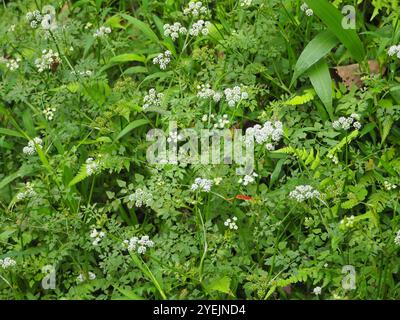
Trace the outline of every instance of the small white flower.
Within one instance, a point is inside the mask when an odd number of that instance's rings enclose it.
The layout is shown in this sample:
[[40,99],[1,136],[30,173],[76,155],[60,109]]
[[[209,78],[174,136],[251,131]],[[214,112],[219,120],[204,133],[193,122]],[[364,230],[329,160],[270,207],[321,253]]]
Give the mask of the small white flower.
[[361,128],[361,124],[358,120],[360,119],[360,115],[354,113],[349,116],[351,117],[339,117],[339,119],[334,121],[332,124],[332,127],[336,130],[349,130],[352,126],[357,130],[359,130]]
[[137,236],[131,238],[128,240],[124,240],[122,244],[123,244],[124,248],[125,248],[130,252],[136,251],[138,254],[142,254],[146,253],[147,249],[152,247],[154,246],[154,242],[148,238],[150,237],[146,235],[145,235],[140,238],[136,237]]
[[97,29],[93,35],[95,38],[99,37],[100,38],[104,37],[111,33],[112,31],[110,27],[101,26],[99,29]]
[[232,217],[232,219],[228,218],[224,223],[225,226],[227,227],[231,230],[238,230],[238,227],[236,223],[237,219],[237,217]]
[[89,176],[95,173],[99,170],[100,166],[98,161],[97,161],[93,158],[89,157],[85,162],[86,166],[86,172]]
[[92,238],[93,239],[92,244],[93,246],[97,246],[100,242],[106,235],[105,232],[101,231],[100,232],[95,228],[93,228],[90,234],[90,238]]
[[294,190],[289,193],[289,197],[297,201],[298,202],[302,202],[306,200],[320,197],[320,193],[311,186],[309,185],[298,185]]
[[254,178],[258,177],[258,174],[254,172],[250,173],[252,174],[244,175],[244,177],[240,179],[239,179],[238,183],[243,184],[241,185],[246,186],[255,182],[256,179]]
[[210,192],[211,188],[212,187],[214,183],[212,180],[200,178],[196,178],[194,182],[191,186],[191,190],[194,191],[198,190],[206,192]]
[[168,64],[170,63],[172,54],[170,54],[172,53],[168,50],[163,53],[159,54],[158,56],[153,59],[153,64],[158,64],[160,67],[160,69],[165,70]]
[[394,243],[398,246],[400,246],[400,230],[398,230],[396,236],[394,240]]
[[319,295],[321,294],[322,290],[323,289],[319,286],[318,286],[313,289],[313,293],[318,296]]
[[142,207],[143,205],[149,207],[153,204],[153,195],[149,192],[140,188],[137,188],[134,193],[129,195],[128,198],[129,201],[134,203],[136,207]]
[[56,112],[56,108],[54,107],[48,107],[46,108],[42,111],[44,116],[48,121],[52,121],[54,118],[54,113]]
[[42,57],[35,60],[35,64],[37,68],[39,73],[43,72],[45,70],[51,70],[53,65],[57,65],[61,63],[61,58],[60,60],[59,55],[57,52],[53,52],[53,50],[46,50],[46,49],[42,51]]
[[193,36],[197,36],[200,34],[204,35],[204,36],[208,35],[209,31],[208,28],[211,24],[209,21],[199,20],[197,22],[193,23],[189,32],[190,35]]
[[7,257],[3,259],[0,259],[0,266],[4,269],[12,268],[12,267],[16,266],[16,261],[13,259],[9,257]]
[[150,108],[156,108],[161,106],[164,95],[163,93],[157,93],[157,91],[153,88],[149,90],[148,95],[145,95],[145,96],[143,100],[144,104],[143,106],[143,110],[146,110]]
[[234,107],[237,102],[248,99],[248,93],[244,91],[243,90],[240,86],[236,86],[232,88],[228,88],[224,90],[225,99],[227,100],[228,104],[230,107]]
[[180,24],[182,23],[176,22],[172,25],[168,24],[165,24],[163,27],[164,31],[164,35],[173,39],[171,40],[176,40],[180,35],[184,35],[187,33],[187,29]]
[[191,1],[190,3],[189,1],[188,7],[183,10],[183,14],[186,15],[191,15],[195,17],[199,16],[200,15],[207,14],[208,9],[204,6],[203,6],[202,2],[198,1],[197,2],[193,1]]
[[400,52],[400,45],[392,45],[388,50],[388,54],[390,57],[396,55],[400,58],[399,56]]
[[36,154],[36,146],[41,149],[42,149],[42,139],[39,137],[35,137],[34,139],[30,140],[29,139],[28,145],[23,148],[23,153],[28,155],[32,155]]

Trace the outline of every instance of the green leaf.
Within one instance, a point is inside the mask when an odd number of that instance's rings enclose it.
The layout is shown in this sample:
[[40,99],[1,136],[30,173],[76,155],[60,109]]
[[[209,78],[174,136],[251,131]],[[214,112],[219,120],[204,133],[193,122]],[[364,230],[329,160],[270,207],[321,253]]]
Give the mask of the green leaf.
[[137,54],[122,54],[111,58],[109,61],[109,63],[121,63],[133,61],[145,62],[145,57]]
[[11,174],[7,176],[0,181],[0,190],[6,186],[14,180],[20,177],[22,177],[27,176],[31,174],[35,171],[33,167],[31,166],[26,165],[22,165],[18,171]]
[[146,119],[139,119],[130,123],[120,132],[115,140],[116,141],[117,141],[124,136],[134,129],[141,126],[146,124],[150,122]]
[[19,132],[11,129],[4,128],[0,128],[0,134],[8,135],[10,136],[21,137],[25,138],[25,136]]
[[128,21],[129,23],[133,25],[137,28],[149,39],[157,43],[159,43],[160,40],[159,39],[157,36],[147,24],[137,19],[126,14],[122,14],[122,17]]
[[311,82],[318,96],[321,100],[325,107],[329,115],[333,118],[332,95],[332,89],[331,78],[328,66],[324,58],[317,63],[311,67],[308,74]]
[[127,69],[122,73],[125,75],[129,75],[141,73],[148,73],[148,69],[146,67],[140,66],[134,66],[136,67],[131,67]]
[[294,70],[294,74],[292,79],[291,84],[302,74],[332,50],[339,42],[336,36],[329,30],[325,30],[317,35],[314,39],[310,41],[301,54],[295,66]]
[[225,276],[221,278],[218,278],[207,285],[207,287],[209,290],[218,291],[223,293],[230,294],[231,293],[230,288],[230,284],[231,280],[229,277]]
[[305,0],[306,4],[314,11],[314,14],[320,18],[330,31],[332,31],[341,42],[349,51],[351,55],[356,61],[361,62],[364,58],[365,54],[363,45],[355,30],[353,29],[343,29],[342,22],[345,18],[338,9],[326,0]]

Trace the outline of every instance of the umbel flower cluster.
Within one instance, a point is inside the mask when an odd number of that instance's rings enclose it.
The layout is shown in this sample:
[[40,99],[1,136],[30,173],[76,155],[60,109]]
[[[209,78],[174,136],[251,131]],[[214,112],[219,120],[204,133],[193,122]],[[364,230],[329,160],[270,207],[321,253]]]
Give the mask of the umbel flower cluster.
[[104,37],[111,33],[112,31],[110,27],[101,26],[99,29],[97,29],[93,35],[95,38],[99,37],[101,37],[99,38]]
[[153,204],[153,195],[149,192],[140,188],[137,188],[133,194],[131,194],[127,197],[129,202],[133,202],[136,207],[142,207],[143,205],[149,207]]
[[226,99],[228,104],[230,107],[234,107],[236,103],[243,99],[244,100],[248,98],[248,93],[244,91],[243,90],[240,86],[236,86],[232,88],[228,88],[224,90],[225,99]]
[[358,114],[353,113],[353,114],[350,115],[350,117],[341,117],[337,120],[332,123],[332,127],[336,130],[348,130],[352,127],[357,130],[361,128],[361,125],[359,121],[358,121],[360,118]]
[[39,73],[43,72],[45,70],[53,70],[61,63],[61,59],[59,58],[59,54],[51,49],[47,50],[48,49],[44,49],[42,52],[42,56],[34,61]]
[[400,59],[400,44],[398,45],[394,45],[390,47],[388,51],[388,55],[391,57],[395,55]]
[[197,36],[200,34],[204,35],[204,36],[208,35],[209,31],[208,27],[212,24],[209,21],[199,20],[197,22],[193,23],[189,33],[192,36]]
[[43,140],[39,137],[35,137],[35,138],[29,141],[27,147],[26,145],[23,149],[23,153],[28,155],[32,155],[36,154],[36,150],[35,145],[39,148],[42,149]]
[[236,225],[237,217],[233,216],[235,217],[229,218],[224,222],[224,224],[225,226],[232,230],[237,230],[238,228],[237,223]]
[[312,16],[314,12],[312,11],[314,10],[310,9],[306,3],[303,3],[300,7],[301,11],[306,12],[304,13],[308,16]]
[[33,28],[37,28],[40,24],[43,18],[40,12],[41,11],[36,10],[32,12],[28,12],[26,15],[26,18],[32,29]]
[[244,185],[242,186],[246,186],[255,182],[255,181],[258,176],[258,174],[254,172],[251,173],[247,175],[244,175],[244,177],[239,179],[238,183]]
[[202,84],[198,86],[197,87],[199,91],[198,90],[197,96],[203,99],[212,98],[215,102],[219,102],[220,101],[222,97],[222,93],[212,90],[210,84],[206,83],[208,84]]
[[12,268],[12,267],[16,266],[16,261],[13,259],[9,257],[7,257],[3,259],[0,259],[0,266],[4,269]]
[[25,190],[18,193],[17,196],[17,200],[21,200],[33,198],[37,194],[34,190],[32,184],[29,182],[28,181],[25,185]]
[[170,54],[172,53],[168,50],[163,53],[161,53],[156,57],[153,60],[153,64],[158,64],[160,67],[160,69],[165,70],[168,64],[170,63],[172,54]]
[[150,108],[156,108],[161,106],[162,100],[164,98],[164,94],[162,93],[157,93],[157,91],[153,88],[149,90],[148,95],[145,95],[144,99],[143,100],[144,104],[143,106],[143,110],[146,110]]
[[208,9],[204,6],[203,6],[202,2],[199,1],[195,2],[191,1],[190,3],[189,1],[188,7],[184,9],[183,14],[186,15],[191,15],[195,17],[196,17],[203,14],[207,14]]
[[289,193],[289,197],[297,201],[298,202],[302,202],[306,200],[320,197],[320,193],[311,186],[309,185],[298,185],[300,186],[296,186],[294,190]]
[[213,181],[208,179],[200,178],[196,178],[194,182],[191,186],[191,190],[194,191],[201,191],[208,192],[210,191],[213,184]]
[[173,39],[171,40],[175,40],[180,37],[178,36],[180,35],[184,35],[187,33],[187,29],[180,24],[182,23],[176,22],[175,23],[171,25],[169,24],[165,24],[163,27],[164,31],[164,35]]
[[275,149],[275,145],[281,140],[283,133],[283,129],[282,122],[278,121],[273,122],[267,121],[262,126],[258,124],[252,127],[247,129],[246,132],[252,134],[257,144],[265,144],[266,149],[271,151]]
[[90,238],[92,238],[93,239],[92,244],[93,246],[97,246],[100,242],[105,236],[106,235],[105,232],[101,231],[100,232],[95,228],[93,228],[90,234]]
[[139,239],[138,237],[133,237],[128,240],[124,240],[123,242],[123,246],[130,252],[134,252],[135,251],[139,254],[143,254],[148,250],[146,249],[153,247],[154,243],[146,234]]
[[21,58],[19,57],[7,59],[2,57],[0,57],[0,63],[4,63],[6,66],[10,71],[14,71],[18,69],[19,69],[19,63],[21,60]]
[[86,160],[85,165],[86,163],[86,172],[89,176],[97,172],[99,168],[99,163],[94,158],[90,157]]

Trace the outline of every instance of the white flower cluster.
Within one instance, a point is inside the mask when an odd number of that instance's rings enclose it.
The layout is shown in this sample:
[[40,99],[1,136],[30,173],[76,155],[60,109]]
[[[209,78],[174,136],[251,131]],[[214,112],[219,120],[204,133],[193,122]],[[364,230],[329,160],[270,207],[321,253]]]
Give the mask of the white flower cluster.
[[97,29],[93,35],[96,39],[98,37],[102,37],[106,36],[112,32],[111,28],[109,27],[102,26],[98,29]]
[[6,259],[0,259],[0,266],[4,269],[10,268],[15,266],[16,265],[16,261],[13,259],[9,257],[4,258]]
[[213,186],[213,181],[208,179],[198,178],[196,178],[194,182],[191,186],[191,190],[194,191],[200,190],[201,191],[208,192],[210,191],[212,186]]
[[144,254],[147,250],[147,249],[152,247],[154,246],[154,242],[148,238],[150,237],[146,235],[145,235],[140,238],[136,237],[132,237],[131,239],[123,241],[123,245],[126,247],[129,252],[135,251],[139,254]]
[[97,171],[98,171],[99,167],[99,162],[94,159],[95,158],[89,157],[86,161],[86,172],[89,176],[93,174]]
[[250,6],[252,4],[252,0],[243,0],[240,2],[240,6],[244,7],[245,6]]
[[298,202],[302,202],[308,199],[316,198],[320,196],[320,193],[311,186],[309,185],[298,185],[294,190],[289,193],[289,197],[297,201]]
[[341,226],[345,228],[351,228],[353,227],[355,222],[355,218],[354,215],[349,216],[351,217],[344,217],[340,222],[340,226]]
[[35,145],[42,149],[42,146],[43,142],[41,138],[37,137],[33,138],[35,139],[29,141],[28,144],[28,145],[23,148],[23,153],[29,155],[33,155],[37,152],[36,151]]
[[190,35],[193,36],[197,36],[200,34],[204,35],[204,36],[208,35],[209,31],[208,28],[211,24],[209,21],[199,20],[197,22],[193,23],[189,32]]
[[322,290],[323,289],[319,286],[318,286],[313,289],[313,293],[318,296],[319,295],[321,294]]
[[153,64],[158,64],[162,70],[166,69],[167,65],[170,63],[172,54],[170,54],[172,53],[168,50],[163,53],[161,53],[156,57],[153,60]]
[[34,190],[32,184],[29,182],[28,181],[25,185],[25,189],[23,192],[19,192],[16,197],[19,201],[30,198],[33,198],[37,194]]
[[309,8],[307,4],[305,3],[303,3],[300,8],[302,10],[300,11],[306,12],[304,13],[308,16],[312,16],[313,14],[313,10]]
[[71,74],[74,75],[78,75],[84,77],[89,77],[93,75],[93,71],[89,70],[85,70],[87,71],[81,71],[75,72],[77,71],[71,71]]
[[225,98],[227,100],[228,104],[230,107],[234,107],[236,103],[243,99],[244,100],[248,98],[248,93],[244,91],[243,90],[240,86],[236,86],[232,88],[228,88],[224,90]]
[[191,1],[190,3],[189,1],[188,7],[184,9],[183,14],[186,15],[190,15],[190,14],[196,17],[202,14],[207,14],[207,9],[200,1],[196,2]]
[[[222,129],[228,126],[230,122],[228,119],[228,115],[226,114],[224,114],[221,118],[220,116],[213,125],[214,128],[217,129]],[[206,114],[205,113],[202,117],[202,121],[205,122],[209,121],[208,120],[208,115]],[[213,114],[210,114],[209,119],[210,117],[210,121],[215,119],[217,117]]]
[[180,37],[178,36],[180,35],[184,35],[187,33],[187,29],[180,24],[182,23],[176,22],[172,25],[168,24],[165,24],[163,27],[164,31],[164,35],[173,39],[171,40],[175,40]]
[[397,56],[400,60],[400,45],[394,45],[390,47],[388,51],[388,55],[391,57],[392,56],[397,55]]
[[220,101],[222,97],[222,93],[215,91],[212,88],[211,90],[210,84],[206,83],[208,84],[202,84],[198,86],[197,87],[199,91],[198,90],[197,96],[203,99],[212,98],[215,102],[219,102]]
[[395,184],[393,184],[388,181],[384,181],[384,185],[385,189],[389,191],[392,190],[396,189],[397,187],[397,185]]
[[60,57],[59,59],[59,54],[51,49],[47,50],[45,48],[42,52],[42,57],[35,60],[35,64],[37,68],[39,73],[43,72],[45,70],[49,70],[51,69],[53,65],[62,63]]
[[267,150],[271,151],[275,149],[275,144],[279,142],[282,138],[283,132],[282,122],[278,121],[273,122],[269,121],[266,121],[263,126],[257,124],[247,129],[245,133],[249,133],[253,135],[256,143],[261,144],[266,143],[265,146]]
[[55,16],[51,14],[44,14],[42,18],[41,25],[44,30],[48,30],[53,31],[58,28],[57,27]]
[[341,117],[337,120],[332,123],[332,127],[337,130],[341,130],[339,129],[345,130],[349,130],[351,127],[352,126],[357,130],[361,128],[361,123],[358,121],[360,118],[358,114],[357,114],[354,113],[350,115],[350,117]]
[[40,12],[41,11],[36,10],[32,12],[28,12],[26,15],[26,18],[32,29],[33,28],[37,28],[41,22],[43,18]]
[[255,178],[258,177],[258,174],[254,172],[252,172],[252,173],[248,175],[244,175],[244,177],[239,179],[238,183],[244,185],[242,186],[247,186],[247,185],[255,182]]
[[128,196],[128,200],[132,202],[135,202],[135,206],[137,207],[141,207],[144,205],[148,207],[149,207],[152,205],[153,201],[153,195],[149,192],[140,188],[137,188],[134,193]]
[[398,230],[395,238],[394,241],[396,245],[400,246],[400,230]]
[[56,108],[54,107],[46,107],[42,112],[44,116],[48,121],[52,121],[54,118],[54,113],[56,112]]
[[232,219],[228,218],[224,223],[224,225],[228,227],[229,229],[233,230],[237,230],[238,228],[237,223],[236,225],[237,217],[232,217]]
[[6,64],[6,66],[10,71],[14,71],[18,69],[19,67],[19,63],[21,60],[21,58],[19,57],[14,58],[16,59],[10,58],[12,59],[2,59],[2,62]]
[[143,106],[143,110],[145,110],[149,108],[155,108],[161,106],[162,100],[164,98],[164,94],[162,93],[157,93],[157,91],[153,88],[149,90],[148,95],[145,95],[143,100],[144,104]]
[[78,275],[76,280],[80,283],[85,281],[88,280],[95,280],[96,278],[96,277],[95,273],[89,271],[87,276],[83,274],[82,273]]
[[106,235],[105,232],[101,231],[100,232],[95,228],[93,228],[90,234],[90,238],[94,239],[93,240],[92,244],[93,246],[97,246],[100,242],[105,236]]

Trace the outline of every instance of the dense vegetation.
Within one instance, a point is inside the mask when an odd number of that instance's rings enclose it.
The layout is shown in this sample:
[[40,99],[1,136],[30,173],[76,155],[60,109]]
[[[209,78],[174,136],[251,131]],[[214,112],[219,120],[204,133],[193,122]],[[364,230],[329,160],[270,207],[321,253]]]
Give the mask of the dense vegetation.
[[[0,214],[0,299],[400,299],[400,227],[399,221],[400,147],[400,49],[399,0],[225,0],[197,2],[166,0],[3,1],[0,8]],[[149,163],[146,153],[152,143],[146,136],[150,129],[164,129],[169,143],[184,144],[187,137],[168,131],[171,121],[176,121],[178,130],[192,128],[197,132],[204,128],[241,129],[254,134],[254,171],[238,175],[239,164],[185,163],[189,155],[181,152],[178,162]]]

